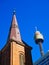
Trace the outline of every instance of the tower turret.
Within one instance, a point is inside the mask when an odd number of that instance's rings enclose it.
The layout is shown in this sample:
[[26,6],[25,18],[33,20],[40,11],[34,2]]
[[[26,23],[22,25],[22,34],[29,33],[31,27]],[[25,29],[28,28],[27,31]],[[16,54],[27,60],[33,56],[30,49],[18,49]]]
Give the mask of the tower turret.
[[40,48],[40,52],[42,57],[44,54],[42,46],[43,40],[44,42],[44,38],[43,35],[40,33],[41,32],[36,30],[34,37],[36,44],[38,44]]

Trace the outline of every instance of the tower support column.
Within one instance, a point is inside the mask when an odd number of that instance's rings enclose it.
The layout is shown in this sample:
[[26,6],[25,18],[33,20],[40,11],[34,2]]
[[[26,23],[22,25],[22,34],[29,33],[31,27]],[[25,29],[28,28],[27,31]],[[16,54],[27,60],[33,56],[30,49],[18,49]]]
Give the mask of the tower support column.
[[42,43],[40,42],[39,41],[40,52],[42,57],[44,54],[44,52],[42,47]]

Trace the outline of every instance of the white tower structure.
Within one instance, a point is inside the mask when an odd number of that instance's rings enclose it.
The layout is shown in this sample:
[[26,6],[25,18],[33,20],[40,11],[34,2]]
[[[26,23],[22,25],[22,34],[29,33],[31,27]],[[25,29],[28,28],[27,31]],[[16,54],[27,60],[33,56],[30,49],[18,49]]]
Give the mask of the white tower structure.
[[41,34],[39,30],[38,32],[36,27],[36,31],[34,37],[36,44],[38,44],[40,48],[40,52],[42,57],[44,54],[43,47],[42,49],[42,44],[44,40],[44,38],[42,34]]

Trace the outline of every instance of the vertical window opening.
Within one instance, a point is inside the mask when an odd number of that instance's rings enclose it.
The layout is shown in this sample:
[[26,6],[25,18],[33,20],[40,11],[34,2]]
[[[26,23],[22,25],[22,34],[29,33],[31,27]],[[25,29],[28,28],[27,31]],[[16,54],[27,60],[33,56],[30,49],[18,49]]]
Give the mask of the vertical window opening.
[[25,58],[24,60],[24,55],[22,54],[20,54],[20,65],[25,65],[24,62]]

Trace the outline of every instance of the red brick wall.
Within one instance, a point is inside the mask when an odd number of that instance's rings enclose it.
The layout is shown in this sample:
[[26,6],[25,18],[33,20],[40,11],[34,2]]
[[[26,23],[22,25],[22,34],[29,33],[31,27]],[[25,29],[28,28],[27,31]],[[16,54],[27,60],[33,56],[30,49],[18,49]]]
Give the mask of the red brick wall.
[[1,65],[1,50],[0,52],[0,65]]
[[1,65],[10,65],[10,46],[6,46],[8,47],[2,52],[1,59]]
[[25,65],[33,65],[31,53],[31,49],[30,49],[26,47],[25,48]]

